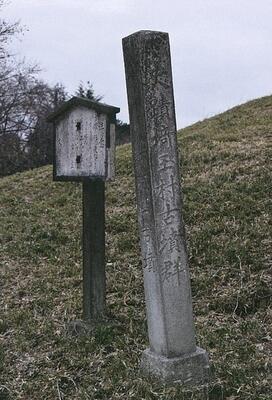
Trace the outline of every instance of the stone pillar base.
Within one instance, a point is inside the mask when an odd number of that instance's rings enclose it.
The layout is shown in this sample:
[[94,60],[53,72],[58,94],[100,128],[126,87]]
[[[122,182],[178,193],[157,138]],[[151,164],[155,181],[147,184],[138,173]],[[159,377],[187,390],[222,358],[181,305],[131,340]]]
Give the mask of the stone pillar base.
[[141,366],[143,373],[150,376],[158,379],[164,383],[178,383],[186,385],[194,385],[203,384],[207,382],[209,378],[209,359],[206,351],[198,347],[194,353],[186,354],[179,357],[168,358],[158,355],[150,350],[149,348],[144,351],[142,355]]

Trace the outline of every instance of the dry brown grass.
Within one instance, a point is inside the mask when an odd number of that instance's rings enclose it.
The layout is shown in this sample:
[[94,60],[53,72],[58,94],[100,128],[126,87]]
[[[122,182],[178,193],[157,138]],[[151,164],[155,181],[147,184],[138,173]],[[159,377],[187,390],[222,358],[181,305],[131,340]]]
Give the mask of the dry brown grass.
[[73,183],[53,183],[51,166],[1,179],[1,257],[0,280],[1,299],[0,330],[0,399],[36,400],[75,399],[170,399],[238,399],[267,400],[271,398],[271,376],[268,371],[272,353],[270,296],[271,292],[271,243],[269,234],[271,169],[272,97],[266,97],[241,106],[179,132],[178,139],[182,156],[182,166],[185,218],[188,236],[194,307],[198,344],[208,350],[211,358],[213,377],[209,386],[192,390],[177,386],[164,386],[141,377],[138,370],[140,356],[147,343],[142,274],[140,263],[130,145],[124,145],[118,149],[116,181],[107,188],[107,297],[108,313],[113,323],[99,327],[90,335],[75,337],[66,333],[67,322],[81,318],[81,186]]

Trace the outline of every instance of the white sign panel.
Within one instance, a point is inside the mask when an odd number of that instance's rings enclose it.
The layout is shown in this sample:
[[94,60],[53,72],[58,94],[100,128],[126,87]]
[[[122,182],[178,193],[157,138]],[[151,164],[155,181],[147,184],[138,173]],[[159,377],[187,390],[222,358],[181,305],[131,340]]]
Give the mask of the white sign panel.
[[90,176],[106,177],[107,173],[107,157],[106,142],[107,120],[106,114],[96,112],[97,111],[78,106],[65,114],[65,117],[58,122],[56,128],[56,172],[56,177],[92,177]]

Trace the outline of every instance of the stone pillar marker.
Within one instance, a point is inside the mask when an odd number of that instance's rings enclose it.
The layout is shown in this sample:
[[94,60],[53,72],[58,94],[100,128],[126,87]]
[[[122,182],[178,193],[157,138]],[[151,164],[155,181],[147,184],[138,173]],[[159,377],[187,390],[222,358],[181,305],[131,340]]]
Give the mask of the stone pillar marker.
[[175,114],[169,40],[167,33],[150,31],[140,31],[123,39],[123,47],[127,87],[136,187],[137,206],[143,268],[149,339],[149,348],[143,352],[141,366],[143,371],[160,379],[164,382],[180,381],[185,384],[196,384],[205,382],[208,378],[209,363],[206,351],[196,346],[185,234],[181,213],[182,205],[177,147]]

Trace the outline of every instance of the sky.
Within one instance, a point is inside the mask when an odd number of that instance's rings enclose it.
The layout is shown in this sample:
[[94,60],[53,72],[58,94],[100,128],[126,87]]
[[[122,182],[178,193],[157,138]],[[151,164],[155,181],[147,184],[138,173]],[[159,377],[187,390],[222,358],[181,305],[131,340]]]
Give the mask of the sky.
[[38,62],[42,69],[41,77],[51,84],[62,82],[72,96],[81,81],[91,81],[96,94],[104,95],[103,102],[122,108],[118,118],[128,123],[128,110],[122,48],[122,38],[134,32],[144,29],[168,32],[170,37],[177,124],[180,128],[224,111],[229,108],[255,98],[272,94],[272,0],[33,0],[10,0],[2,11],[2,17],[11,21],[19,20],[26,29],[23,36],[12,45],[13,51],[30,62]]

